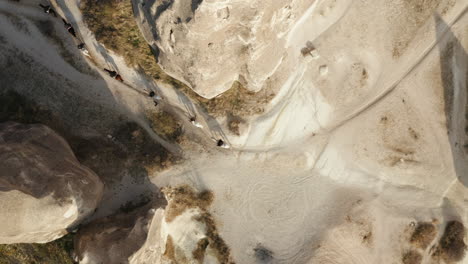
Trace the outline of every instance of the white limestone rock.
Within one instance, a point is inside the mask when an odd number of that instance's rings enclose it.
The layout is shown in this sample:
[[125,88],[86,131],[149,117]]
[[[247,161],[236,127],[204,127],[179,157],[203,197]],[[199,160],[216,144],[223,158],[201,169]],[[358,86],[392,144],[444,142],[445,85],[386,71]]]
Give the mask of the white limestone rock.
[[68,229],[79,223],[82,219],[94,211],[101,198],[103,191],[103,185],[97,175],[87,168],[80,165],[66,141],[48,127],[39,124],[29,125],[8,122],[0,124],[0,223],[0,243],[45,243],[56,239],[66,234]]

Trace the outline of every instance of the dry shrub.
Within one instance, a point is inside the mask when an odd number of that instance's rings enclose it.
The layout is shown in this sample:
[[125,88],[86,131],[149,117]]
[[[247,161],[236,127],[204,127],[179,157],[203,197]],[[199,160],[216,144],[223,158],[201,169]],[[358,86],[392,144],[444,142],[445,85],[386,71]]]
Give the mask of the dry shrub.
[[275,94],[270,92],[268,88],[264,88],[262,91],[254,92],[248,90],[239,82],[234,82],[231,88],[218,96],[209,100],[204,98],[202,101],[202,106],[211,114],[215,116],[226,116],[229,114],[236,116],[243,116],[255,114],[260,114],[264,112],[264,105],[265,105],[274,98]]
[[154,132],[166,139],[173,142],[179,142],[181,136],[183,131],[181,125],[175,117],[171,113],[164,111],[157,112],[151,112],[146,114],[150,122],[150,125]]
[[218,233],[215,222],[210,213],[204,211],[200,216],[195,219],[205,224],[207,229],[207,236],[209,240],[209,246],[214,250],[219,263],[228,264],[234,263],[230,257],[230,249]]
[[465,230],[464,226],[461,222],[457,221],[449,221],[446,226],[444,232],[434,253],[433,257],[437,258],[441,258],[447,263],[459,261],[463,258],[465,254],[466,246],[464,242]]
[[200,264],[204,262],[203,261],[205,256],[206,249],[209,244],[209,242],[207,238],[205,238],[198,241],[197,246],[193,251],[192,254],[195,260],[197,260]]
[[195,259],[202,263],[208,245],[214,252],[219,262],[224,264],[233,263],[230,256],[230,249],[218,233],[215,221],[212,216],[208,211],[209,206],[212,204],[214,198],[211,191],[205,191],[197,193],[190,187],[186,185],[181,186],[173,187],[168,187],[161,189],[168,199],[168,205],[165,210],[165,218],[167,222],[171,222],[179,215],[189,208],[198,208],[202,212],[194,219],[206,225],[207,232],[206,234],[207,238],[199,241],[196,248],[192,253]]
[[373,244],[372,243],[373,239],[373,235],[372,231],[367,232],[365,235],[362,236],[362,242],[367,245]]
[[437,233],[435,226],[431,223],[427,222],[419,222],[417,226],[412,235],[411,236],[410,241],[414,246],[425,250],[434,239]]
[[124,57],[127,64],[134,66],[138,66],[145,71],[145,73],[155,78],[170,83],[172,78],[167,75],[161,69],[157,63],[151,49],[143,37],[134,18],[132,5],[130,0],[121,1],[119,0],[83,0],[81,8],[84,20],[89,28],[95,35],[97,40],[111,50]]
[[402,259],[403,264],[420,264],[422,260],[422,258],[421,254],[415,251],[411,250],[412,251],[408,251],[403,254]]
[[207,209],[211,204],[213,200],[213,196],[212,192],[208,191],[204,191],[200,193],[196,193],[192,188],[186,185],[181,185],[183,186],[163,188],[162,190],[168,199],[169,203],[165,211],[165,218],[167,222],[171,222],[178,216],[183,213],[186,209],[199,207],[202,211],[203,210]]
[[230,131],[239,136],[240,134],[240,124],[241,124],[240,120],[232,120],[228,123],[228,127]]
[[228,116],[228,129],[233,133],[238,136],[240,136],[241,132],[241,127],[245,122],[244,120],[239,117],[234,116],[230,114]]

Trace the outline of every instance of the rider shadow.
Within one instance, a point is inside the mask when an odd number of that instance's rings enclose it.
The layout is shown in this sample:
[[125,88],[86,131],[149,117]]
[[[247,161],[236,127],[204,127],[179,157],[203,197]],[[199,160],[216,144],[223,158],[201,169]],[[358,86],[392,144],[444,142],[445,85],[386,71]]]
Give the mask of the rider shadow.
[[[72,24],[75,31],[77,35],[77,42],[78,42],[82,43],[83,41],[82,34],[79,27],[77,27],[75,23],[76,19],[71,11],[67,6],[65,2],[65,0],[56,0],[57,4],[61,7],[64,13],[64,17],[63,17],[67,22]],[[119,70],[114,60],[111,56],[109,56],[106,49],[100,44],[96,42],[96,43],[93,44],[95,50],[100,53],[100,54],[105,61],[109,68],[118,72]]]
[[440,56],[441,77],[444,95],[444,110],[446,118],[446,123],[455,171],[459,180],[464,186],[468,186],[468,165],[466,157],[468,150],[468,104],[468,95],[467,91],[468,81],[468,54],[459,39],[442,18],[436,13],[434,17],[436,24],[436,32]]

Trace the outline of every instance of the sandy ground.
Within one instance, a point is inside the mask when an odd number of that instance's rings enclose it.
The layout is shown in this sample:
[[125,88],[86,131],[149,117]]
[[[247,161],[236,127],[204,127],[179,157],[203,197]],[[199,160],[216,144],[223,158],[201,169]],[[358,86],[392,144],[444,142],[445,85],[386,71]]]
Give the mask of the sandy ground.
[[[242,137],[232,137],[208,117],[202,121],[203,131],[187,125],[187,131],[198,135],[209,151],[184,150],[185,163],[152,177],[151,181],[158,187],[186,183],[200,190],[209,189],[216,194],[212,211],[221,235],[230,247],[236,263],[401,263],[402,254],[411,248],[405,236],[412,222],[438,220],[439,236],[446,221],[457,219],[467,224],[468,198],[465,149],[466,62],[455,58],[465,58],[467,48],[468,4],[466,0],[442,1],[438,8],[445,12],[439,21],[432,11],[422,15],[421,21],[405,20],[415,14],[394,15],[400,2],[340,1],[323,0],[313,3],[289,34],[286,48],[298,54],[306,40],[313,40],[320,54],[318,59],[306,58],[288,79],[266,113],[250,120],[250,129]],[[56,0],[61,14],[74,24],[100,68],[85,60],[86,64],[101,75],[99,79],[80,72],[65,62],[55,48],[32,26],[27,27],[30,32],[23,32],[4,25],[0,34],[7,45],[28,54],[54,74],[65,76],[81,85],[74,87],[73,96],[82,97],[131,116],[148,127],[138,116],[145,108],[153,107],[151,101],[140,93],[153,89],[163,95],[167,107],[172,107],[184,123],[190,113],[201,113],[194,104],[179,96],[172,88],[151,82],[124,64],[122,59],[101,47],[84,25],[75,0]],[[47,19],[32,0],[23,0],[20,5],[4,1],[0,3],[0,11],[12,11],[25,19]],[[448,89],[443,81],[441,66],[446,60],[454,72],[455,98],[454,107],[445,113],[444,91]],[[100,70],[109,64],[122,75],[127,85],[118,83]],[[211,138],[225,137],[234,148],[227,150],[214,150]],[[446,42],[459,42],[456,57],[443,58]],[[176,153],[177,147],[153,134],[154,139]],[[12,24],[7,17],[0,13],[0,25]],[[428,249],[423,252],[423,263],[431,263]],[[259,248],[271,253],[266,257],[258,256]],[[104,85],[110,92],[104,95],[100,91]],[[304,38],[309,30],[315,33]]]

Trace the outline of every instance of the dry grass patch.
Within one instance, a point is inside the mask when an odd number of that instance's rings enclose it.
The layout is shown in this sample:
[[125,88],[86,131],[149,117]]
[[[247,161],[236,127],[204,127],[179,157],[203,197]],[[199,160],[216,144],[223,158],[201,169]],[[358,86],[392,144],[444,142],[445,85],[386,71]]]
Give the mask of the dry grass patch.
[[175,187],[169,187],[161,189],[168,199],[168,205],[165,210],[165,218],[167,222],[173,221],[176,217],[180,215],[186,210],[190,208],[196,208],[200,209],[201,213],[195,217],[195,220],[205,224],[207,231],[206,238],[199,241],[196,248],[192,253],[193,257],[201,263],[205,255],[206,250],[209,246],[214,253],[219,262],[224,264],[235,263],[231,260],[230,249],[218,233],[215,221],[212,216],[208,211],[209,206],[212,204],[214,198],[212,192],[208,191],[197,193],[190,187],[186,185]]
[[181,136],[183,131],[181,125],[175,117],[175,116],[168,112],[164,111],[157,112],[151,112],[146,114],[150,122],[151,127],[155,133],[172,142],[179,142]]
[[215,222],[211,214],[205,211],[200,216],[195,219],[205,224],[207,228],[207,235],[210,247],[215,251],[215,255],[220,263],[227,264],[231,264],[235,263],[231,260],[230,253],[230,249],[218,233]]
[[203,105],[209,113],[215,116],[226,116],[229,114],[236,116],[246,116],[256,114],[260,114],[264,112],[264,106],[274,98],[275,94],[271,92],[266,88],[258,92],[251,92],[243,87],[240,82],[234,82],[232,87],[229,90],[210,100],[203,100]]
[[402,263],[405,264],[420,264],[422,260],[422,258],[421,254],[415,251],[411,250],[404,253],[402,257]]
[[172,81],[170,77],[164,73],[156,62],[152,51],[140,32],[136,22],[134,18],[132,5],[130,0],[126,0],[122,1],[118,0],[83,0],[81,6],[84,20],[89,28],[95,35],[97,40],[109,49],[122,56],[123,56],[128,65],[140,67],[145,73],[158,79],[168,82]]
[[70,234],[55,241],[43,244],[38,244],[34,243],[28,244],[18,244],[0,245],[0,264],[25,263],[37,264],[48,263],[73,264],[74,262],[70,256],[73,249],[73,235]]
[[447,223],[445,230],[433,255],[433,257],[438,258],[442,258],[446,263],[450,263],[459,261],[463,258],[465,254],[466,246],[464,242],[465,230],[464,226],[461,222],[457,221],[451,221]]
[[437,233],[437,231],[435,227],[432,223],[426,222],[420,222],[412,234],[410,239],[410,243],[416,247],[423,249],[426,249],[434,239]]
[[213,200],[213,194],[209,191],[204,191],[200,193],[196,193],[193,189],[186,185],[181,185],[183,186],[163,188],[162,191],[166,196],[169,203],[165,210],[165,220],[169,222],[173,221],[176,217],[182,214],[185,210],[198,207],[202,210],[206,210],[211,204]]
[[164,250],[163,256],[171,260],[175,260],[175,248],[173,243],[172,238],[169,234],[167,237],[165,248],[165,252]]
[[206,238],[205,238],[198,241],[197,246],[193,252],[192,251],[193,258],[199,262],[200,264],[203,263],[207,246],[209,245],[209,240]]
[[264,111],[262,106],[269,102],[275,95],[270,92],[261,92],[255,93],[247,90],[238,82],[234,82],[231,88],[227,91],[213,99],[207,99],[200,96],[183,83],[166,74],[157,63],[155,56],[143,37],[134,18],[131,0],[126,0],[122,1],[118,0],[83,0],[81,8],[84,19],[88,27],[95,35],[97,40],[111,50],[124,57],[127,64],[139,68],[144,71],[147,75],[173,86],[197,103],[209,113],[214,116],[222,116],[230,112],[235,115],[243,116],[260,113]]

